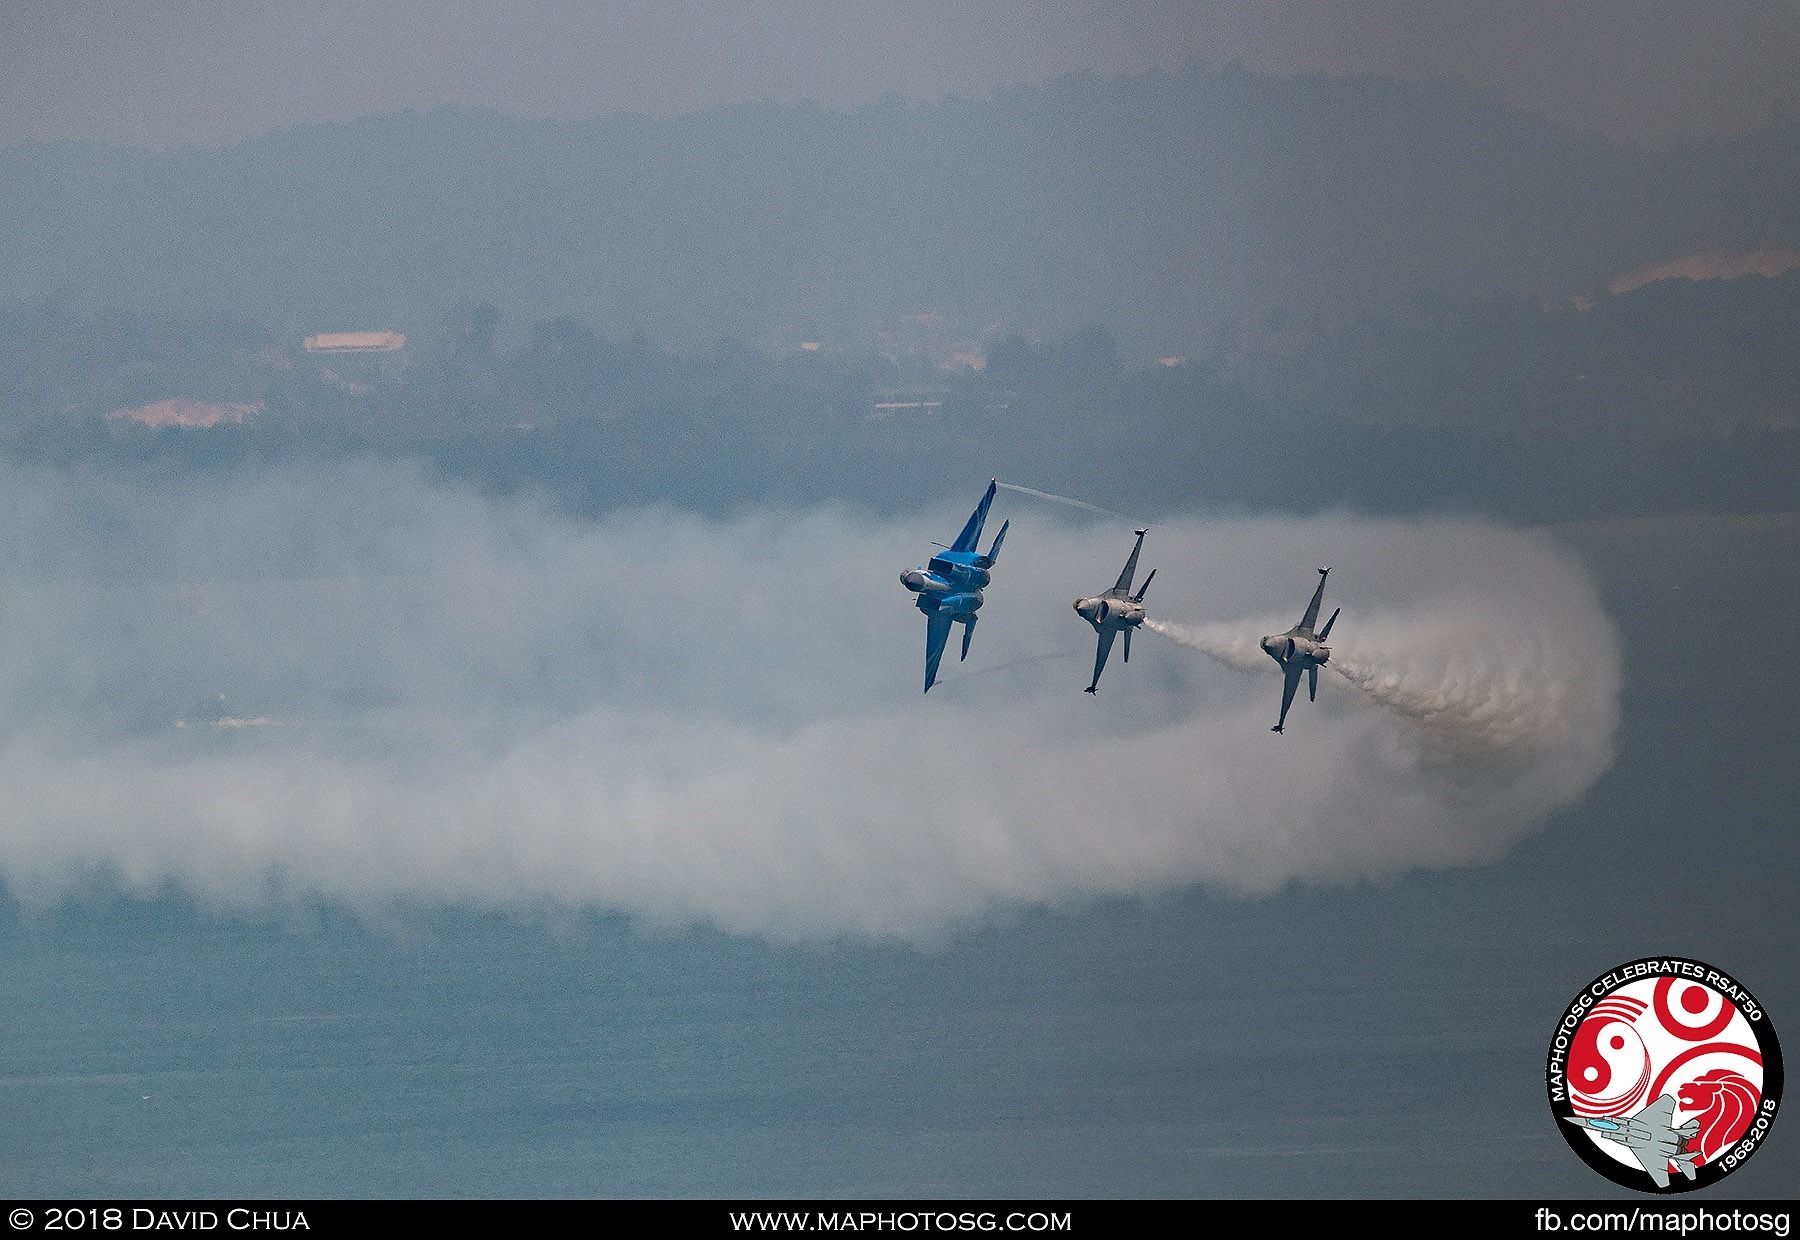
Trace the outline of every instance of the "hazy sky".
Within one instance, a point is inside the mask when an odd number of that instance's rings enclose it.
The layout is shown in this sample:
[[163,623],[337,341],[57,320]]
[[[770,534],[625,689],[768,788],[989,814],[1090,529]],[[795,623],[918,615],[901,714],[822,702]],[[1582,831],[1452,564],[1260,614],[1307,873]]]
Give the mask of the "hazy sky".
[[758,0],[752,4],[717,0],[512,0],[506,4],[431,0],[249,2],[202,0],[127,5],[96,0],[0,0],[0,142],[67,138],[160,148],[224,144],[272,129],[446,103],[493,108],[515,116],[577,118],[633,110],[663,117],[746,100],[855,104],[895,90],[915,100],[1078,71],[1137,71],[1197,56],[1282,73],[1311,71],[1426,77],[1452,73],[1502,87],[1513,101],[1576,126],[1649,141],[1753,127],[1794,102],[1800,74],[1800,7],[1775,0],[1722,0],[1718,3],[1526,0],[1480,6],[1424,0],[1294,0],[1256,5],[1149,0],[1052,5],[1016,0]]

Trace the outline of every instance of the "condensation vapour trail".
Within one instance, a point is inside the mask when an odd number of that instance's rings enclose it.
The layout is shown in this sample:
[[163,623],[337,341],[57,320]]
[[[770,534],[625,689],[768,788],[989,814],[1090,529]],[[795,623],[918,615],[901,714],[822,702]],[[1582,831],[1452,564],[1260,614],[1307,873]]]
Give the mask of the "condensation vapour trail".
[[1129,520],[1124,515],[1109,509],[1083,501],[1005,482],[998,482],[997,485],[1003,489],[1029,495],[1053,502],[1124,520]]
[[1050,661],[1082,657],[1086,652],[1075,650],[1059,650],[1023,657],[1005,662],[941,676],[937,684],[942,685],[969,680],[981,676]]

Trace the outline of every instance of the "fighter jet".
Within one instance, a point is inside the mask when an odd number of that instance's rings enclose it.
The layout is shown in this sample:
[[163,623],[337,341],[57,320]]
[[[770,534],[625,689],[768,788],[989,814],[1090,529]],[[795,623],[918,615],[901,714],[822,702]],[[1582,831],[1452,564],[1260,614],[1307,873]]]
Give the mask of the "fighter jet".
[[964,624],[961,658],[966,658],[977,619],[976,612],[984,603],[982,589],[990,583],[990,570],[995,563],[1010,522],[1004,523],[985,556],[977,553],[978,541],[998,484],[993,480],[952,546],[931,557],[926,566],[916,567],[900,575],[903,586],[917,594],[916,607],[927,616],[925,693],[933,686],[953,621]]
[[1319,667],[1329,662],[1330,650],[1324,643],[1341,608],[1335,610],[1322,631],[1315,634],[1314,627],[1320,607],[1326,578],[1330,568],[1319,568],[1320,581],[1300,623],[1285,633],[1261,638],[1261,648],[1284,669],[1284,686],[1280,716],[1272,731],[1278,734],[1283,733],[1285,721],[1303,671],[1308,675],[1309,700],[1316,700]]
[[1631,1117],[1564,1117],[1565,1121],[1607,1140],[1622,1143],[1661,1189],[1670,1184],[1670,1162],[1688,1179],[1696,1179],[1695,1161],[1700,1153],[1686,1151],[1687,1142],[1699,1132],[1699,1120],[1694,1118],[1676,1129],[1671,1123],[1676,1101],[1672,1095],[1664,1094]]
[[1096,694],[1098,681],[1108,658],[1115,636],[1122,633],[1124,641],[1124,661],[1129,662],[1131,631],[1142,623],[1146,615],[1142,601],[1155,574],[1152,570],[1135,596],[1129,593],[1146,529],[1138,529],[1137,541],[1114,587],[1100,595],[1074,600],[1074,610],[1096,630],[1098,641],[1093,681],[1084,691]]

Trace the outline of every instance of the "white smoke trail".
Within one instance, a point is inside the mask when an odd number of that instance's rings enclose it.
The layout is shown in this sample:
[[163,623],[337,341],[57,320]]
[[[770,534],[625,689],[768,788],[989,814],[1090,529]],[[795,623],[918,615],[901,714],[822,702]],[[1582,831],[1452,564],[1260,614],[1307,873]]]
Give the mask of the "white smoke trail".
[[[1539,538],[1473,523],[1255,520],[1169,523],[1147,545],[1171,614],[1299,612],[1315,555],[1329,555],[1344,583],[1341,659],[1401,715],[1326,687],[1282,739],[1270,737],[1280,681],[1254,642],[1293,618],[1194,630],[1231,660],[1269,675],[1230,674],[1152,641],[1113,655],[1096,697],[1085,695],[1093,632],[1068,609],[1072,593],[1112,582],[1131,542],[1116,530],[1034,525],[1011,538],[953,692],[920,693],[925,627],[895,575],[967,515],[960,505],[902,524],[821,512],[716,523],[663,511],[575,522],[373,468],[283,473],[195,490],[0,468],[0,723],[0,879],[21,896],[50,901],[96,873],[144,891],[172,885],[225,902],[326,898],[373,909],[395,899],[610,908],[662,924],[697,922],[790,940],[850,935],[932,941],[1000,907],[1151,895],[1200,883],[1239,894],[1275,891],[1294,881],[1341,883],[1492,858],[1583,792],[1608,762],[1619,675],[1611,629],[1584,573]],[[1276,755],[1304,757],[1304,778],[1246,779]]]
[[[1608,735],[1617,721],[1617,655],[1610,622],[1597,612],[1565,629],[1560,617],[1543,615],[1540,600],[1564,599],[1566,592],[1521,596],[1511,589],[1471,580],[1454,591],[1430,594],[1409,611],[1344,612],[1332,631],[1332,657],[1321,675],[1345,680],[1402,721],[1419,767],[1460,784],[1510,781],[1530,772],[1550,755],[1587,751],[1591,736]],[[1236,669],[1266,674],[1272,689],[1280,684],[1280,670],[1261,648],[1261,637],[1286,631],[1289,623],[1270,619],[1185,626],[1147,618],[1145,627]]]
[[1206,654],[1234,668],[1247,671],[1265,671],[1275,666],[1259,646],[1260,636],[1269,632],[1285,631],[1285,627],[1273,629],[1264,627],[1254,632],[1248,626],[1216,624],[1192,625],[1175,624],[1147,616],[1143,626],[1179,644]]
[[[1341,639],[1328,667],[1405,721],[1420,747],[1421,763],[1460,781],[1512,779],[1551,753],[1576,745],[1588,729],[1613,717],[1617,678],[1607,682],[1603,652],[1547,646],[1536,633],[1506,624],[1505,618],[1467,612],[1457,615],[1371,617]],[[1575,666],[1580,659],[1602,658],[1599,670]]]

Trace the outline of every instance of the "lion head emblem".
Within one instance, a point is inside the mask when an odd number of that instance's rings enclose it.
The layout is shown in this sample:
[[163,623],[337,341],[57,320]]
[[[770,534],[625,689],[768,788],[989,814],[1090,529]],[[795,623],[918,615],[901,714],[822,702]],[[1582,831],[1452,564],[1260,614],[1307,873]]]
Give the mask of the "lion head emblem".
[[1684,1113],[1698,1113],[1700,1126],[1698,1134],[1689,1141],[1689,1148],[1701,1154],[1704,1162],[1711,1163],[1717,1154],[1731,1147],[1749,1128],[1760,1102],[1760,1092],[1742,1074],[1730,1069],[1715,1069],[1680,1087],[1679,1102]]

